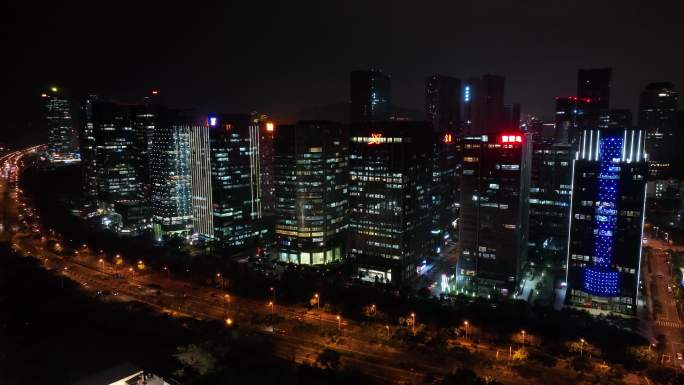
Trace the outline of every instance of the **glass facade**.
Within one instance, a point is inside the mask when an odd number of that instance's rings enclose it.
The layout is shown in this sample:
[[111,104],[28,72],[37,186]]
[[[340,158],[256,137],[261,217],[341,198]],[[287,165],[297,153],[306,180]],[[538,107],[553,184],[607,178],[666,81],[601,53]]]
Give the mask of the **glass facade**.
[[52,87],[48,92],[41,94],[44,102],[48,133],[48,142],[47,151],[48,159],[52,162],[58,163],[65,162],[72,162],[80,160],[76,130],[73,124],[71,110],[71,104],[68,99],[62,96],[56,87]]
[[466,136],[462,138],[462,152],[463,156],[460,183],[461,191],[459,229],[459,237],[461,244],[461,252],[457,268],[457,290],[466,294],[485,295],[493,293],[504,295],[511,295],[521,277],[521,271],[527,257],[528,239],[528,195],[530,187],[530,177],[532,144],[529,135],[514,131],[510,134],[495,133],[490,135]]
[[194,124],[192,116],[184,116],[182,112],[166,110],[159,114],[158,123],[152,132],[149,156],[149,164],[151,180],[151,197],[152,219],[155,236],[188,236],[192,226],[190,155],[190,132]]
[[349,256],[354,259],[360,279],[397,284],[403,284],[415,278],[417,264],[429,253],[429,231],[431,226],[430,195],[429,189],[432,172],[432,136],[425,133],[432,131],[428,123],[391,122],[353,125],[350,132],[349,180],[350,226]]
[[347,226],[348,202],[347,160],[348,152],[348,142],[347,127],[336,123],[317,121],[302,121],[296,125],[278,126],[274,141],[274,171],[276,223],[275,228],[276,243],[279,259],[284,262],[306,265],[319,265],[341,260],[344,248]]
[[639,288],[639,268],[641,264],[641,244],[644,217],[647,168],[644,150],[645,135],[643,130],[613,128],[584,131],[581,138],[581,146],[574,161],[572,198],[568,248],[566,260],[568,266],[566,303],[575,306],[635,315]]
[[141,141],[135,127],[136,106],[126,105],[114,102],[98,101],[92,104],[93,134],[95,141],[95,153],[98,208],[104,212],[122,210],[132,215],[123,215],[122,232],[129,233],[134,233],[141,230],[149,225],[149,203],[145,195],[143,170],[149,169],[146,164],[141,164],[140,154],[146,151],[147,145],[146,141]]
[[214,236],[226,246],[240,248],[259,243],[268,233],[263,225],[261,209],[259,151],[259,125],[249,114],[220,114],[208,116],[210,148],[211,182],[212,193]]

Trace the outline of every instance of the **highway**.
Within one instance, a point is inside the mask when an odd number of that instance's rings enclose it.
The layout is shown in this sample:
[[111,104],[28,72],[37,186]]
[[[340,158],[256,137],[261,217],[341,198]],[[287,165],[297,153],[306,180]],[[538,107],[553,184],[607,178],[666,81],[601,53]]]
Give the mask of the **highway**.
[[[670,265],[667,261],[666,249],[682,250],[684,247],[676,245],[671,245],[656,237],[647,237],[646,245],[651,247],[647,255],[647,268],[643,275],[648,295],[646,299],[648,311],[652,314],[651,327],[654,338],[659,335],[665,336],[667,347],[661,361],[678,367],[684,364],[684,361],[677,359],[677,353],[681,353],[684,341],[684,324],[677,309],[677,303],[672,293],[675,287]],[[650,226],[647,226],[644,235],[648,235]]]
[[[187,283],[165,273],[138,269],[136,259],[118,265],[112,260],[101,260],[98,253],[83,244],[72,258],[59,255],[54,246],[64,242],[60,235],[42,228],[39,218],[16,185],[24,157],[37,150],[37,146],[0,157],[0,163],[4,172],[0,181],[0,204],[3,229],[0,239],[11,242],[14,249],[25,255],[39,259],[42,266],[67,280],[77,282],[83,290],[106,301],[139,301],[172,316],[219,320],[225,323],[230,317],[232,327],[241,328],[271,336],[276,345],[273,354],[281,358],[299,363],[314,363],[319,353],[328,348],[340,352],[342,366],[352,367],[385,383],[419,383],[425,375],[442,376],[453,370],[457,361],[447,365],[436,364],[431,354],[420,354],[396,348],[390,341],[377,343],[378,335],[385,333],[385,327],[378,325],[374,327],[363,326],[345,319],[338,319],[337,315],[297,306],[269,305],[268,300],[260,301],[238,297],[232,293],[206,287],[191,288]],[[266,320],[272,312],[283,318],[274,325],[266,322],[253,322],[255,315]],[[322,330],[339,336],[334,340],[323,336]],[[312,326],[305,329],[301,325]]]

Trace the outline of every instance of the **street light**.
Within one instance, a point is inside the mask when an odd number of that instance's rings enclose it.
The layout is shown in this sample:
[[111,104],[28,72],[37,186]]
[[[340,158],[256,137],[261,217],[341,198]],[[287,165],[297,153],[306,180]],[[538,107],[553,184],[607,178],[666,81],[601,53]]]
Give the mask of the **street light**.
[[412,332],[415,336],[415,327],[416,317],[415,313],[411,313],[412,323]]
[[585,339],[581,338],[580,341],[581,345],[580,343],[580,356],[584,355],[583,354],[583,346],[585,342]]
[[522,345],[524,348],[525,344],[525,337],[526,333],[525,330],[523,330],[521,331],[522,337]]
[[468,339],[468,331],[469,323],[466,319],[466,321],[464,321],[465,329],[465,338]]
[[226,318],[225,322],[228,327],[232,326],[233,322],[234,321],[230,318]]
[[338,331],[341,331],[341,318],[338,314],[336,317],[336,318],[338,322]]
[[64,286],[64,274],[65,276],[67,269],[68,271],[68,266],[65,266],[61,275],[60,274],[61,282],[61,287],[63,290]]
[[385,327],[387,331],[387,337],[389,340],[390,336],[390,327],[389,325],[385,325]]
[[272,298],[274,302],[276,299],[276,289],[274,287],[270,287],[269,290],[272,294]]
[[274,314],[275,310],[273,309],[275,309],[275,305],[273,301],[270,301],[268,304],[268,305],[271,309],[271,313]]
[[104,261],[101,257],[99,260],[99,261],[102,267],[102,271],[104,272]]
[[314,296],[314,298],[316,298],[317,309],[320,310],[320,298],[318,293],[315,293]]
[[170,271],[168,267],[166,265],[165,267],[164,265],[163,270],[166,271],[167,275],[167,280],[171,279],[170,278]]

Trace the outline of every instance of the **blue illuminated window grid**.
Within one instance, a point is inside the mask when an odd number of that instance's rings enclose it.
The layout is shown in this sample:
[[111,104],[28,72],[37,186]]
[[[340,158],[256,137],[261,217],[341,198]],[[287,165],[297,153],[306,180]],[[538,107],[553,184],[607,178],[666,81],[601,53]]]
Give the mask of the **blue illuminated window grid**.
[[618,271],[611,266],[613,254],[614,236],[617,225],[617,182],[620,176],[620,167],[616,165],[621,157],[623,139],[619,137],[605,137],[600,140],[600,160],[598,186],[598,204],[596,208],[594,239],[594,258],[593,265],[585,267],[583,284],[586,292],[598,296],[614,296],[618,294],[619,278]]

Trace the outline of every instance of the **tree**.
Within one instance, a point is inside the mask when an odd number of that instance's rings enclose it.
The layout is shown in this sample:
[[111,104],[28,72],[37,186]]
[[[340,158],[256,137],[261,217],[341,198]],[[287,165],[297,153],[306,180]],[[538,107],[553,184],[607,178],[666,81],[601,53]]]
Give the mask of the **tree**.
[[460,368],[453,373],[445,377],[441,385],[482,385],[486,383],[474,372],[470,369],[466,368]]
[[336,351],[332,349],[325,349],[318,355],[317,359],[317,363],[324,368],[329,369],[337,369],[340,364],[340,354]]
[[212,372],[215,368],[216,360],[213,355],[201,347],[194,344],[191,344],[186,347],[178,347],[177,352],[174,356],[182,365],[191,368],[201,375],[205,375]]

